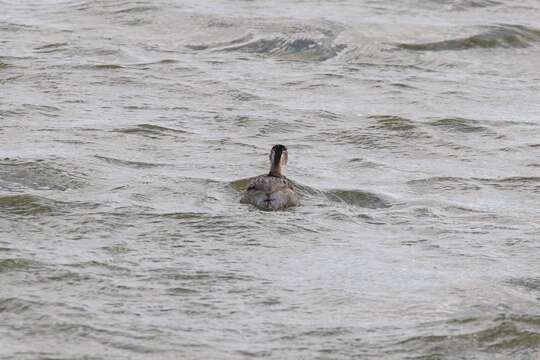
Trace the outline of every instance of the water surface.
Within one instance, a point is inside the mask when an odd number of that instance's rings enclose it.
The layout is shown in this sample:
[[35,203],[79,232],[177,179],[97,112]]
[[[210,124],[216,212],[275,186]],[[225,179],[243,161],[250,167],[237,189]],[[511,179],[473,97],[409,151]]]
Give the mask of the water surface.
[[[341,0],[245,1],[238,0],[176,1],[0,0],[0,277],[0,359],[351,359],[534,359],[540,355],[540,67],[540,6],[537,1],[448,0],[366,1]],[[268,213],[238,203],[247,178],[267,171],[268,149],[278,142],[289,147],[288,176],[297,183],[302,205],[288,211]]]

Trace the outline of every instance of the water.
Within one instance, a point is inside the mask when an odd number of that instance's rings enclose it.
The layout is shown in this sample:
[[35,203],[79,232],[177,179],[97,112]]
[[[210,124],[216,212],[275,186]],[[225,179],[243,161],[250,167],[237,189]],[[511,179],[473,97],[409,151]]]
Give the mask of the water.
[[[111,1],[1,1],[0,30],[0,359],[315,359],[540,359],[540,61],[540,4],[536,1],[485,0],[329,1],[316,0],[272,1]],[[290,148],[287,176],[297,182],[302,206],[287,211],[268,214],[238,203],[247,178],[266,172],[269,148],[279,142]]]

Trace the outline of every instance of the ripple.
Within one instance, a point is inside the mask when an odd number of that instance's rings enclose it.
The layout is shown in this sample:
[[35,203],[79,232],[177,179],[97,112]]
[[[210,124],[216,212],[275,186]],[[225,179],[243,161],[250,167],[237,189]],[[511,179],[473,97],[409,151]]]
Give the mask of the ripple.
[[502,48],[521,48],[530,46],[534,43],[540,41],[540,30],[535,29],[519,25],[503,25],[492,27],[487,31],[470,37],[425,43],[413,44],[399,44],[400,48],[408,50],[421,51],[437,51],[460,50],[465,50],[479,48],[489,49]]
[[490,178],[478,178],[477,180],[484,184],[489,185],[502,190],[521,191],[529,192],[540,193],[540,177],[531,176],[529,177],[515,176],[517,177],[498,178],[500,179]]
[[60,42],[62,43],[52,43],[36,47],[33,49],[37,51],[35,52],[44,53],[50,53],[64,50],[68,43],[64,42]]
[[438,10],[439,10],[438,6],[443,5],[449,8],[454,11],[464,11],[476,8],[483,8],[494,7],[502,4],[501,2],[492,0],[433,0],[429,2],[436,4]]
[[470,179],[457,177],[428,177],[430,178],[417,179],[408,181],[406,184],[420,191],[432,191],[436,192],[441,191],[473,191],[478,190],[481,188],[474,179]]
[[376,209],[381,208],[387,208],[392,206],[389,201],[376,194],[369,192],[357,190],[331,190],[329,191],[325,191],[326,196],[331,200],[336,201],[347,203],[347,204],[364,208]]
[[392,131],[410,131],[415,129],[418,127],[410,120],[399,116],[385,115],[377,115],[375,116],[371,116],[367,119],[372,119],[376,121],[376,125],[371,126],[370,128],[380,129]]
[[274,56],[292,60],[320,61],[324,61],[334,57],[347,46],[340,44],[334,44],[331,39],[325,38],[314,38],[307,34],[295,34],[291,35],[282,35],[274,37],[257,39],[241,44],[222,49],[222,51],[239,51]]
[[86,174],[72,168],[71,165],[65,163],[47,160],[40,160],[28,161],[12,159],[0,160],[0,188],[4,188],[8,190],[13,190],[20,187],[38,190],[58,190],[77,189],[86,185]]
[[119,14],[130,13],[128,14],[137,13],[141,13],[159,10],[159,8],[155,6],[145,6],[141,5],[139,6],[132,6],[122,9],[114,11],[112,12],[115,14]]
[[113,70],[124,69],[124,66],[116,64],[98,64],[94,65],[81,66],[77,67],[80,69],[84,69],[103,70]]
[[535,291],[540,293],[540,279],[538,278],[515,278],[517,279],[512,279],[507,282],[510,283],[510,284],[524,288],[530,291]]
[[391,115],[376,115],[366,118],[372,122],[370,125],[363,127],[357,127],[345,130],[333,130],[321,133],[319,138],[323,141],[331,140],[338,143],[356,145],[362,148],[371,149],[390,149],[407,147],[411,149],[422,145],[422,141],[430,140],[432,136],[421,128],[420,124],[403,117]]
[[484,126],[480,125],[479,121],[475,120],[460,118],[442,118],[429,122],[428,125],[435,127],[442,128],[450,131],[457,132],[466,133],[483,132],[487,132],[491,130]]
[[33,302],[23,300],[15,297],[7,298],[0,299],[0,313],[10,313],[19,314],[24,312],[36,306],[37,304]]
[[[226,42],[204,44],[188,45],[186,46],[193,50],[208,50],[226,52],[240,52],[258,54],[264,56],[276,57],[287,60],[308,61],[324,61],[333,58],[346,48],[346,45],[335,42],[338,32],[334,31],[331,26],[322,28],[306,25],[291,26],[290,24],[283,26],[275,24],[265,24],[258,32],[257,37],[250,33]],[[276,31],[276,27],[281,29]]]
[[29,31],[30,32],[35,32],[39,31],[39,27],[31,25],[24,24],[12,23],[11,23],[4,22],[0,23],[0,31],[19,32]]
[[112,130],[115,132],[127,134],[135,134],[144,136],[152,138],[157,138],[165,136],[171,136],[175,137],[179,134],[188,134],[188,132],[183,130],[170,128],[151,124],[141,124],[136,126],[127,128]]
[[[530,354],[540,348],[540,320],[537,316],[523,315],[503,315],[494,320],[492,324],[480,330],[465,333],[446,335],[433,335],[413,337],[400,343],[410,349],[423,352],[427,354],[440,356],[445,355],[451,355],[455,356],[459,354],[464,355],[472,351],[486,351],[495,354],[516,354],[516,352],[521,351],[525,354]],[[472,322],[480,322],[471,320],[467,322],[470,327]]]
[[113,165],[132,168],[139,169],[150,168],[164,166],[167,164],[157,163],[153,163],[134,161],[127,160],[123,160],[115,158],[105,156],[95,155],[94,157],[101,160]]
[[42,264],[36,261],[22,258],[8,258],[6,259],[0,259],[0,273],[15,271],[30,271],[42,267]]
[[58,204],[62,204],[49,199],[42,197],[25,194],[20,195],[0,195],[0,213],[29,216],[51,213],[59,208]]

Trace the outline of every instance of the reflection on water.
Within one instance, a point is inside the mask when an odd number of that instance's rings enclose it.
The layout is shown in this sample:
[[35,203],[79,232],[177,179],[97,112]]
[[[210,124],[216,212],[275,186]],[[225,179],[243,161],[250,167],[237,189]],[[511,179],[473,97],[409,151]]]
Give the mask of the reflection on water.
[[[459,359],[531,359],[540,354],[540,288],[538,281],[540,115],[539,80],[540,35],[538,2],[445,0],[389,2],[321,1],[149,1],[24,0],[0,2],[4,13],[0,17],[0,217],[0,357],[8,359],[62,358],[129,359],[198,358]],[[251,177],[267,172],[269,147],[280,142],[290,149],[286,175],[294,181],[302,205],[286,211],[264,212],[238,202]]]

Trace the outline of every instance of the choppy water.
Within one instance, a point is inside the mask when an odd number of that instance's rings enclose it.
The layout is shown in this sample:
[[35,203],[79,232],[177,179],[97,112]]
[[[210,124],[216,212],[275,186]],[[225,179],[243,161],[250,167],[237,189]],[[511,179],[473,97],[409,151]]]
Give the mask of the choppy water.
[[[539,1],[481,0],[383,1],[327,0],[255,1],[115,1],[111,0],[35,1],[0,0],[0,356],[4,359],[338,359],[361,358],[408,359],[538,359],[540,355],[540,7]],[[261,212],[238,203],[246,178],[266,172],[268,148],[277,142],[289,146],[288,176],[298,184],[302,206],[283,213]]]

